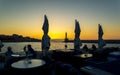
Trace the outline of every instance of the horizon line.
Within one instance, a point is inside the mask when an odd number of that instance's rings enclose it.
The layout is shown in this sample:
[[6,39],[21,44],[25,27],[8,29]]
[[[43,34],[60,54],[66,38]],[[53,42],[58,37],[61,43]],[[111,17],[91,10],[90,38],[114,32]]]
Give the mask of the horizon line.
[[[33,39],[43,40],[40,38],[33,37],[27,36],[25,36],[21,34],[17,34],[15,35],[26,37],[35,38]],[[54,39],[50,39],[53,40],[65,40],[65,38],[52,38]],[[102,39],[105,40],[120,40],[120,39],[115,38],[113,39],[107,38],[109,39]],[[11,34],[7,35],[9,34],[0,34],[1,35],[11,36],[15,34],[15,33]],[[97,39],[80,39],[83,40],[99,40]],[[68,38],[69,41],[74,40],[74,38]]]

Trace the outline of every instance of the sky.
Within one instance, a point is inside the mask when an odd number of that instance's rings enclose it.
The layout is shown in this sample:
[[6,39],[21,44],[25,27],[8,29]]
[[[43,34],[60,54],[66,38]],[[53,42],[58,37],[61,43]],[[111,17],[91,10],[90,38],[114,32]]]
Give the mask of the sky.
[[81,28],[81,32],[80,39],[85,40],[94,40],[98,39],[98,24],[101,24],[104,32],[103,39],[120,39],[120,0],[0,0],[0,34],[10,35],[15,34],[19,34],[25,36],[29,36],[34,38],[41,39],[43,35],[43,31],[42,28],[44,21],[44,15],[46,14],[49,21],[49,31],[48,35],[52,38],[50,39],[64,39],[65,37],[65,32],[67,32],[69,40],[70,39],[74,39],[74,35],[75,35],[74,31],[75,27],[75,20],[76,18],[79,22]]

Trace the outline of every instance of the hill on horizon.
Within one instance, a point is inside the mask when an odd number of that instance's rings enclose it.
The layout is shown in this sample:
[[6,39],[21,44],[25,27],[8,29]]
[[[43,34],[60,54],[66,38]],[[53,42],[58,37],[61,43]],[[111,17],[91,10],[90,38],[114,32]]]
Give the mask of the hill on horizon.
[[12,35],[0,35],[0,40],[4,42],[34,42],[41,41],[41,40],[34,38],[32,38],[28,36],[24,37],[22,35],[14,34]]

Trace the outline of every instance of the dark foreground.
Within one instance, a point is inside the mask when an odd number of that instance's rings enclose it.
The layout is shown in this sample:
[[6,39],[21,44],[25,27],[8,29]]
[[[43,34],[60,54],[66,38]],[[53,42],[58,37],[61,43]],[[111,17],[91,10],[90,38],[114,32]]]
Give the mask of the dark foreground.
[[[76,55],[80,55],[82,53],[80,52],[76,53],[72,51],[66,51],[54,50],[49,52],[48,56],[44,57],[43,57],[41,52],[36,52],[37,55],[33,57],[33,56],[29,58],[34,59],[41,59],[47,62],[46,63],[46,64],[42,66],[34,68],[26,69],[20,69],[12,68],[11,65],[14,61],[15,62],[23,59],[25,58],[13,58],[5,64],[4,63],[4,68],[1,68],[0,71],[0,75],[21,75],[25,74],[30,75],[102,75],[100,74],[105,75],[120,75],[119,71],[120,67],[120,56],[119,58],[114,60],[110,60],[110,58],[108,61],[109,53],[112,52],[120,52],[120,49],[116,48],[107,48],[109,49],[105,49],[101,51],[90,51],[91,55],[92,53],[93,55],[92,57],[84,58],[76,56]],[[2,61],[2,55],[1,57],[0,55],[1,59],[0,61],[2,65],[2,63],[3,59]]]

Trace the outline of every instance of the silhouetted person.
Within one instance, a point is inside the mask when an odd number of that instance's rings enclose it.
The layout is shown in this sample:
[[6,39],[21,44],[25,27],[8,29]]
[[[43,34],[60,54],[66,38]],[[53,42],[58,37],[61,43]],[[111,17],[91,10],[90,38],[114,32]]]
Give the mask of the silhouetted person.
[[83,49],[88,50],[88,48],[86,44],[83,46]]
[[1,41],[0,39],[0,51],[1,53],[1,49],[4,45]]
[[7,51],[5,53],[5,67],[10,67],[11,65],[14,61],[13,57],[12,56],[13,52],[11,47],[9,47],[11,46],[7,47]]
[[65,43],[65,49],[67,49],[67,45]]
[[23,49],[26,55],[26,58],[28,58],[28,50],[27,46],[23,46],[25,47]]
[[94,50],[96,50],[96,47],[93,43],[92,48]]
[[83,46],[83,50],[86,52],[88,52],[88,48],[86,44]]
[[30,43],[28,46],[27,44],[28,52],[28,53],[33,54],[34,57],[36,54],[34,50],[31,46]]
[[12,48],[9,46],[8,48],[7,46],[7,50],[5,54],[5,55],[9,57],[13,54]]

